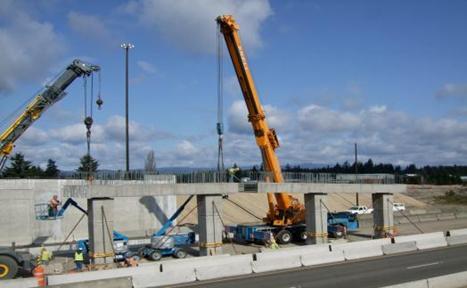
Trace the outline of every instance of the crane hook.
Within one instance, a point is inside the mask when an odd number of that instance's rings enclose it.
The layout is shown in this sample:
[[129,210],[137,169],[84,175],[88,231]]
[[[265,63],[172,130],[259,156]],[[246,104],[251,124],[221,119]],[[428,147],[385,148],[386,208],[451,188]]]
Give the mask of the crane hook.
[[96,100],[96,104],[97,104],[99,110],[103,109],[102,108],[101,106],[102,106],[104,102],[100,97]]
[[90,130],[93,123],[93,118],[89,116],[84,119],[84,123],[88,131],[89,130]]

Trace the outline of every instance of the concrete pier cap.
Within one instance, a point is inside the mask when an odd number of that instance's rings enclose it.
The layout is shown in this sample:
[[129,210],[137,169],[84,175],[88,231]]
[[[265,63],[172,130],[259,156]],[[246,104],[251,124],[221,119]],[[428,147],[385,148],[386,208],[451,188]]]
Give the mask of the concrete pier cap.
[[168,184],[148,183],[141,181],[120,181],[112,183],[97,183],[82,185],[64,185],[64,194],[66,197],[81,198],[95,198],[108,197],[112,198],[123,197],[159,196],[172,195],[222,195],[240,193],[281,193],[281,192],[306,194],[307,193],[323,193],[327,194],[340,193],[358,193],[362,194],[385,193],[402,193],[407,191],[407,186],[402,184],[345,184],[323,183],[269,183],[263,182],[241,183],[206,183],[176,184],[172,183]]

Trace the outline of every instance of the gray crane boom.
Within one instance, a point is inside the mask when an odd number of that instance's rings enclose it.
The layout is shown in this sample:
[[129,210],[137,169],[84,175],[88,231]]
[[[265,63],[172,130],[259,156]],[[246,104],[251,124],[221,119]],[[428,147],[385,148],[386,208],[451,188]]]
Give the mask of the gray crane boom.
[[7,157],[12,151],[14,147],[14,143],[42,114],[45,111],[61,99],[66,95],[65,89],[77,78],[84,76],[89,76],[94,72],[100,71],[100,67],[96,65],[86,63],[76,58],[50,85],[46,85],[42,91],[28,104],[26,108],[5,131],[0,134],[0,172],[6,162]]

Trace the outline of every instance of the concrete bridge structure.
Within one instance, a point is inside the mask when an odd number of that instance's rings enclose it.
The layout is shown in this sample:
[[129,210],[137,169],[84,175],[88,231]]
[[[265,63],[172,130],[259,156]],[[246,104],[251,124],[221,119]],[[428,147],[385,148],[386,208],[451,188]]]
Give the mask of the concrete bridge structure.
[[[96,181],[92,182],[78,181],[62,183],[61,189],[64,199],[69,197],[86,201],[89,213],[88,222],[88,234],[90,238],[90,246],[95,255],[104,255],[95,259],[95,263],[104,263],[109,261],[106,255],[111,255],[112,245],[110,237],[106,237],[108,230],[113,230],[116,217],[115,212],[124,207],[125,199],[131,199],[135,197],[160,197],[182,195],[196,195],[197,199],[199,239],[200,245],[200,255],[212,255],[221,254],[222,234],[223,228],[221,219],[222,207],[222,196],[240,193],[262,193],[273,192],[303,193],[305,198],[306,218],[307,231],[311,237],[307,240],[309,244],[327,243],[327,222],[326,195],[334,193],[351,193],[372,194],[372,198],[374,211],[373,216],[375,237],[383,237],[388,233],[393,233],[393,194],[406,192],[406,185],[394,184],[298,183],[280,183],[280,184],[260,182],[234,183],[201,183],[183,184],[169,183],[162,181]],[[16,180],[1,180],[0,185],[0,197],[10,193],[14,193],[12,185],[7,181],[18,181]],[[105,215],[107,224],[106,229],[102,229],[103,214]]]
[[[99,203],[104,210],[111,210],[113,199],[138,196],[197,195],[198,223],[201,256],[221,254],[223,228],[220,214],[222,210],[222,196],[238,193],[277,193],[285,191],[289,193],[303,193],[305,197],[306,219],[307,232],[310,236],[307,240],[309,244],[319,244],[327,242],[327,222],[326,195],[333,193],[367,193],[372,194],[373,205],[374,209],[373,218],[375,230],[375,237],[380,238],[393,233],[394,228],[393,213],[393,194],[406,192],[406,186],[398,184],[348,184],[316,183],[282,183],[278,184],[258,182],[246,183],[209,183],[175,184],[141,183],[136,182],[130,183],[121,182],[110,184],[69,185],[64,187],[65,195],[75,198],[83,197],[88,199],[88,207],[94,207],[93,202]],[[102,226],[100,219],[89,217],[89,228],[96,237],[90,241],[97,247],[111,247],[111,239],[99,235],[95,226]],[[101,239],[108,239],[109,243],[103,243]]]

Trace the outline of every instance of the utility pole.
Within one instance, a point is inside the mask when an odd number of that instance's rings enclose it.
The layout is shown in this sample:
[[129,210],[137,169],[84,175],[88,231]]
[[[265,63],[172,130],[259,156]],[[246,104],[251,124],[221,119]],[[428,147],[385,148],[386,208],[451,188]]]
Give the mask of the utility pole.
[[[354,146],[355,160],[355,181],[357,184],[358,180],[358,168],[357,163],[358,165],[357,148],[357,144],[356,142]],[[357,191],[356,196],[356,204],[358,207],[359,203],[359,195]]]
[[120,45],[125,51],[125,115],[126,145],[126,171],[128,174],[130,169],[129,162],[129,107],[128,109],[129,103],[129,67],[128,62],[129,64],[129,49],[131,49],[135,47],[133,44],[129,43],[124,43]]

